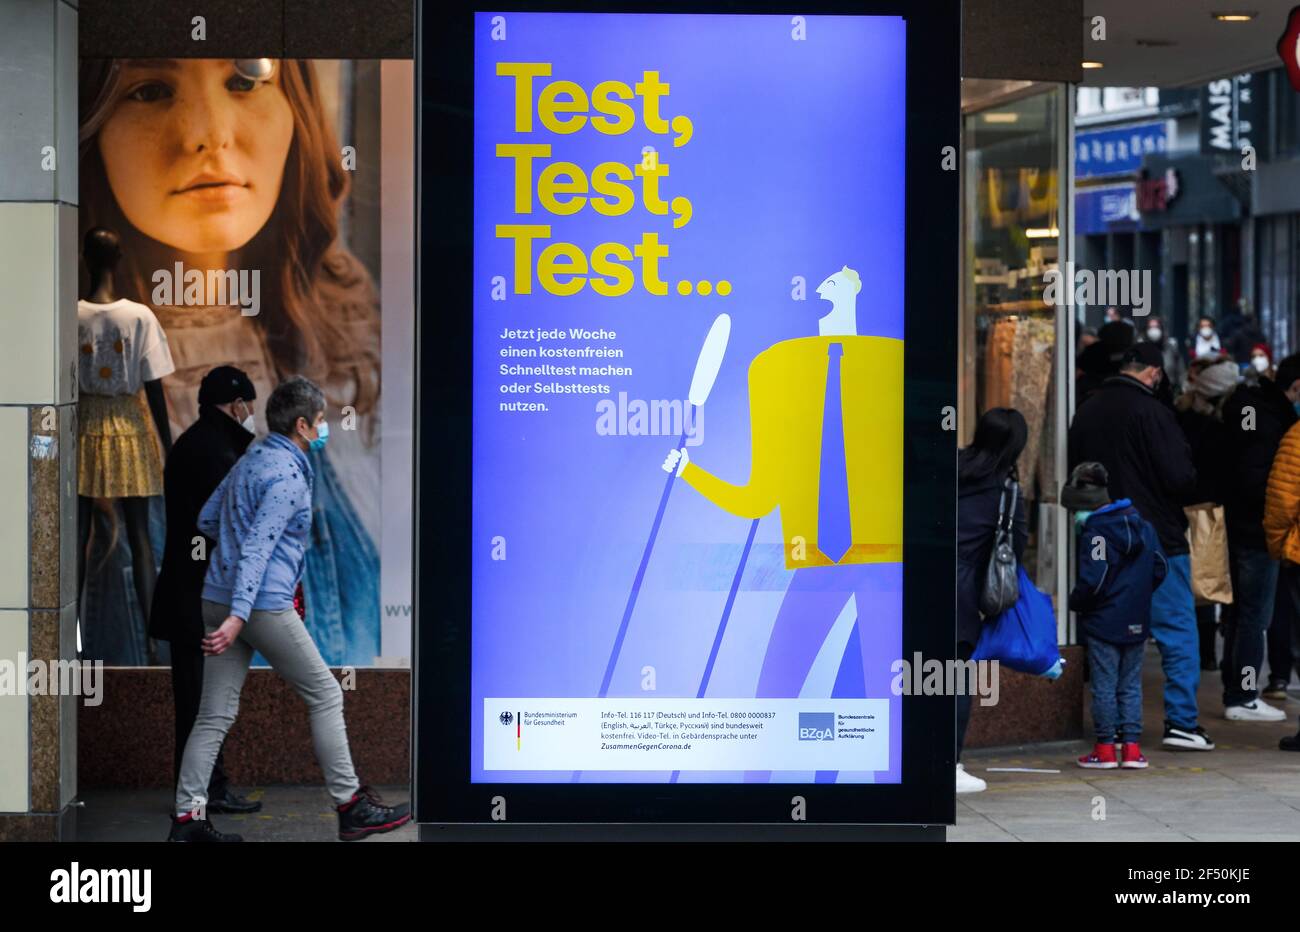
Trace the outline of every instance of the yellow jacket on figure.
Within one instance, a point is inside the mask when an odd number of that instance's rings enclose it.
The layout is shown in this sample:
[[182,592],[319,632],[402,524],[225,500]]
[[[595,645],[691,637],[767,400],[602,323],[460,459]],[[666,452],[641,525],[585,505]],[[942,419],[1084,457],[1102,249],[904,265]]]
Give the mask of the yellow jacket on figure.
[[[837,306],[822,322],[822,336],[785,340],[760,353],[751,363],[748,380],[751,427],[751,466],[749,482],[738,486],[713,475],[689,459],[678,471],[679,477],[720,508],[741,517],[758,518],[779,507],[787,568],[902,561],[903,380],[904,348],[902,340],[856,335],[854,300],[860,285],[856,273],[846,268],[823,283],[817,292]],[[839,378],[851,537],[851,545],[837,562],[818,549],[818,516],[823,420],[832,342],[842,346]],[[679,464],[672,453],[664,468]]]

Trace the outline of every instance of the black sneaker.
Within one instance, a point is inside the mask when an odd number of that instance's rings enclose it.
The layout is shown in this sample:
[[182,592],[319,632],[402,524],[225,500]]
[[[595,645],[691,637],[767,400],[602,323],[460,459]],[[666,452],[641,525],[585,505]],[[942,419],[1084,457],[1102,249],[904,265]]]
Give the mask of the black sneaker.
[[1262,698],[1278,701],[1284,701],[1288,698],[1287,689],[1289,681],[1278,679],[1269,680],[1268,686],[1261,693]]
[[343,841],[357,840],[373,834],[379,834],[394,830],[410,821],[411,817],[408,802],[391,807],[383,805],[379,796],[370,786],[362,786],[348,803],[337,807],[339,818],[339,839]]
[[263,807],[261,801],[253,801],[238,795],[227,788],[223,793],[210,795],[207,804],[208,813],[229,814],[249,814],[259,812]]
[[197,842],[201,843],[216,842],[243,842],[243,837],[237,834],[224,834],[215,829],[209,820],[205,819],[190,818],[182,822],[173,816],[170,834],[167,840],[171,842]]
[[1177,750],[1211,751],[1215,748],[1215,744],[1203,728],[1199,726],[1189,729],[1166,723],[1162,741],[1162,745],[1167,748]]

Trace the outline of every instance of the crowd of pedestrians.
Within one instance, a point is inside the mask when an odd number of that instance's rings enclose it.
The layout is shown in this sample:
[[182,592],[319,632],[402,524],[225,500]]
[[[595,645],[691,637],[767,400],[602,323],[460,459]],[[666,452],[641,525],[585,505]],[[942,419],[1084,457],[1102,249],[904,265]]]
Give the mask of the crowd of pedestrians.
[[[1300,353],[1276,361],[1254,318],[1236,314],[1227,335],[1207,316],[1185,343],[1171,337],[1160,318],[1130,321],[1115,313],[1097,331],[1084,330],[1078,342],[1074,416],[1068,434],[1069,477],[1058,500],[1071,514],[1077,546],[1069,608],[1076,612],[1087,653],[1096,745],[1077,762],[1087,768],[1142,768],[1141,659],[1148,640],[1155,641],[1163,675],[1163,746],[1170,750],[1211,751],[1216,747],[1204,720],[1220,713],[1197,702],[1202,672],[1219,670],[1223,720],[1283,723],[1291,674],[1300,661]],[[991,551],[1000,488],[1016,480],[1015,464],[1025,444],[1024,419],[1010,408],[985,413],[959,462],[958,653],[968,657],[985,621],[977,610],[980,580]],[[1205,575],[1215,562],[1224,566],[1222,593],[1206,595]],[[1212,515],[1206,535],[1189,535],[1189,515]],[[978,791],[984,784],[958,767],[958,791]],[[1024,546],[1024,515],[1015,515],[1017,557]],[[1299,735],[1280,738],[1281,750],[1300,750]],[[959,707],[958,758],[968,711]]]

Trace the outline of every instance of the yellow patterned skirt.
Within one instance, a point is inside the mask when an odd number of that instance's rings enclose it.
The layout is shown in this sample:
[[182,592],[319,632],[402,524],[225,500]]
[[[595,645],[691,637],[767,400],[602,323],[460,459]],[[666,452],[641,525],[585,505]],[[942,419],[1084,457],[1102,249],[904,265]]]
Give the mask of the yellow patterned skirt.
[[163,473],[161,444],[151,423],[143,394],[107,396],[82,393],[79,399],[79,423],[78,484],[80,496],[111,498],[163,495]]

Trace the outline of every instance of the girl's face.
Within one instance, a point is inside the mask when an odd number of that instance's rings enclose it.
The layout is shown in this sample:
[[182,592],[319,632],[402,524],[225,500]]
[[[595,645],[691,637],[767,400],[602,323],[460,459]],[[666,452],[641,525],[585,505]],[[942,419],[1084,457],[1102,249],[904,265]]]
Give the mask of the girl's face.
[[275,207],[294,130],[292,111],[280,85],[279,64],[269,80],[253,80],[240,76],[229,59],[193,60],[124,60],[120,94],[97,138],[111,190],[126,218],[143,234],[186,253],[229,252],[241,248],[265,225]]

